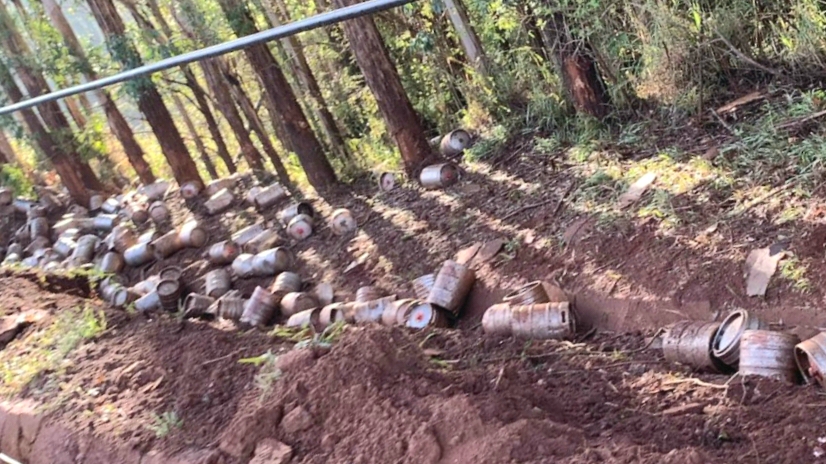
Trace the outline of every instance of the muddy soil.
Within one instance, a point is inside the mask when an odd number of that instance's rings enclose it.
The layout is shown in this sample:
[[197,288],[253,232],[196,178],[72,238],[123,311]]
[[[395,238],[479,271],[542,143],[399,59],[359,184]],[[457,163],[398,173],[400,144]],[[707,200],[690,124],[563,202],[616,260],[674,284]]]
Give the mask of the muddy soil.
[[[308,241],[287,244],[297,255],[296,269],[309,285],[326,280],[335,286],[337,300],[350,300],[360,286],[373,285],[401,297],[411,294],[410,279],[432,272],[445,259],[474,244],[496,244],[477,267],[477,284],[455,329],[419,332],[376,327],[351,328],[330,347],[293,348],[294,342],[220,322],[183,321],[169,314],[147,316],[107,309],[108,330],[69,355],[66,368],[40,377],[20,395],[48,406],[50,423],[131,451],[216,450],[220,462],[248,463],[262,439],[276,439],[292,447],[293,463],[494,463],[511,462],[610,463],[808,462],[823,454],[826,440],[819,388],[699,373],[663,361],[657,350],[641,350],[647,337],[664,324],[682,319],[711,320],[735,306],[752,310],[764,320],[805,335],[826,324],[826,316],[818,309],[824,296],[818,284],[803,293],[781,278],[773,280],[765,299],[746,298],[741,265],[749,247],[768,245],[779,236],[790,238],[790,247],[808,266],[808,279],[818,283],[826,274],[822,261],[824,233],[818,221],[778,226],[749,214],[709,229],[725,201],[681,205],[697,219],[666,235],[649,220],[603,222],[576,207],[569,199],[582,180],[558,166],[519,156],[505,163],[512,168],[468,173],[460,186],[430,193],[408,185],[380,195],[369,184],[311,200],[323,217],[336,207],[350,207],[361,226],[356,236],[335,237],[323,224]],[[556,283],[574,300],[584,323],[574,342],[532,342],[485,336],[478,327],[483,311],[515,285],[541,278]],[[59,311],[97,300],[87,285],[68,278],[7,274],[0,276],[0,307],[7,314],[33,306]],[[214,218],[205,218],[200,201],[187,206],[173,197],[173,225],[179,225],[194,211],[216,242],[263,216],[239,202],[237,211]],[[162,262],[125,273],[130,284],[169,265],[181,266],[190,291],[200,291],[202,274],[211,268],[201,258],[202,250],[185,250]],[[256,285],[269,285],[271,278],[235,280],[234,287],[249,295]],[[278,356],[277,368],[240,361],[268,353]],[[107,454],[86,455],[77,462],[120,462]],[[703,233],[717,237],[714,247],[698,246]],[[263,213],[264,220],[274,221],[277,207]]]

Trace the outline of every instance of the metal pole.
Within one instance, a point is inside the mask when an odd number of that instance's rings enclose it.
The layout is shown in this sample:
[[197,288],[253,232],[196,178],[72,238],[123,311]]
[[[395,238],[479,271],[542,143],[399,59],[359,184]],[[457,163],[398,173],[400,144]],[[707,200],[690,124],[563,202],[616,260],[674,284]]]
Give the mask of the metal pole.
[[252,45],[282,38],[320,27],[401,6],[418,0],[369,0],[362,3],[324,13],[226,42],[183,54],[119,73],[111,76],[32,98],[0,108],[0,116],[36,106],[43,103],[102,88],[175,67],[237,51]]

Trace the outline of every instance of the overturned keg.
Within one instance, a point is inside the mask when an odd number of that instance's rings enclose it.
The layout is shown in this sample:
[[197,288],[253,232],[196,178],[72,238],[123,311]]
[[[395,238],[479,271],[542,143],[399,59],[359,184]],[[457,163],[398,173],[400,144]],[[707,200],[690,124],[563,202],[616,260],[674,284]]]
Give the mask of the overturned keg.
[[365,302],[377,300],[382,297],[382,293],[377,287],[371,286],[364,286],[357,289],[355,297],[355,301],[360,303]]
[[459,179],[459,171],[456,165],[452,163],[445,163],[425,167],[420,174],[420,182],[425,188],[432,189],[444,188],[453,185]]
[[231,191],[224,189],[210,196],[210,198],[204,204],[208,214],[211,215],[215,215],[224,212],[231,207],[235,199]]
[[98,267],[101,272],[106,273],[118,273],[123,270],[125,263],[122,255],[116,252],[110,251],[105,254],[102,258]]
[[390,172],[380,172],[376,174],[376,179],[379,189],[384,192],[388,192],[394,189],[396,184],[396,177],[394,173]]
[[688,365],[700,369],[704,369],[715,372],[727,372],[730,368],[723,362],[712,354],[712,345],[721,324],[717,322],[696,322],[684,321],[673,324],[667,331],[662,342],[663,352],[666,360]]
[[794,383],[797,379],[798,369],[795,358],[795,347],[800,341],[799,337],[794,334],[764,330],[745,330],[740,341],[740,351],[739,374],[745,376],[756,376],[767,377]]
[[325,328],[336,323],[345,321],[345,317],[343,309],[344,303],[333,303],[323,307],[319,314],[319,323],[322,328]]
[[220,298],[229,292],[231,288],[231,276],[229,271],[225,267],[208,272],[205,277],[205,294],[210,297],[215,298]]
[[299,215],[305,215],[311,218],[315,217],[315,211],[310,203],[306,202],[297,202],[282,210],[278,215],[279,221],[285,226],[289,225],[290,221]]
[[317,299],[312,294],[301,292],[292,292],[287,294],[281,299],[280,303],[281,311],[284,316],[291,316],[297,313],[310,309],[315,308],[319,306]]
[[288,196],[288,193],[284,187],[277,183],[265,188],[264,188],[256,195],[254,200],[256,208],[260,211],[262,211],[273,206]]
[[350,211],[342,208],[334,211],[331,216],[330,223],[330,227],[334,234],[339,235],[343,235],[355,231],[357,227],[357,224],[355,219]]
[[294,240],[303,240],[309,237],[313,232],[312,218],[310,216],[299,214],[291,220],[287,227],[287,232]]
[[165,196],[171,185],[169,181],[161,180],[155,182],[151,184],[145,185],[139,188],[138,192],[145,196],[150,200],[157,200],[161,199]]
[[84,235],[78,239],[76,248],[69,259],[71,266],[78,267],[91,262],[100,241],[100,239],[93,235]]
[[128,266],[135,267],[151,262],[155,259],[155,251],[153,243],[143,242],[145,243],[139,243],[127,249],[124,253],[124,260]]
[[326,282],[322,282],[317,284],[310,293],[314,296],[321,306],[325,306],[331,304],[335,297],[335,293],[332,285]]
[[179,230],[179,237],[183,246],[191,248],[201,248],[205,246],[209,238],[209,235],[205,228],[199,225],[197,221],[192,220],[185,223]]
[[239,278],[248,278],[254,276],[254,271],[253,264],[255,255],[244,253],[237,256],[233,262],[231,268],[235,276]]
[[322,310],[321,308],[311,308],[296,313],[290,316],[285,325],[291,328],[299,328],[310,327],[316,332],[321,332],[324,328],[320,323],[320,314]]
[[239,321],[243,315],[246,302],[239,291],[233,290],[223,296],[216,301],[218,316],[224,319]]
[[800,371],[807,383],[817,382],[822,387],[826,387],[826,378],[824,378],[824,372],[826,372],[826,333],[822,332],[815,336],[796,345],[795,348],[795,358]]
[[99,194],[94,194],[89,197],[89,211],[94,212],[100,210],[104,202],[104,197]]
[[50,232],[48,220],[43,217],[37,217],[29,220],[28,225],[29,230],[30,234],[30,239],[33,240],[37,237],[49,237],[49,232]]
[[211,197],[215,195],[223,190],[230,190],[230,191],[234,188],[237,181],[237,177],[226,177],[220,179],[214,180],[208,183],[204,190],[205,196]]
[[149,218],[156,224],[163,224],[167,222],[170,218],[170,212],[167,206],[164,202],[160,201],[156,201],[149,206],[148,211]]
[[273,317],[278,307],[279,302],[272,294],[258,285],[255,289],[252,295],[245,305],[243,313],[239,322],[255,326],[264,325],[268,324]]
[[351,303],[349,307],[345,307],[345,318],[356,323],[381,323],[383,314],[389,305],[391,305],[396,299],[396,295],[392,295],[371,301]]
[[740,348],[740,340],[743,334],[747,330],[757,330],[765,328],[763,323],[755,316],[744,310],[736,310],[727,316],[721,324],[713,341],[712,348],[712,354],[727,365],[736,368],[739,362]]
[[405,325],[410,313],[414,306],[420,303],[419,301],[412,299],[403,299],[394,301],[391,304],[387,305],[381,317],[381,322],[383,325],[392,326],[398,325],[400,326]]
[[412,281],[413,290],[416,297],[421,300],[427,300],[428,297],[433,288],[435,282],[436,274],[427,274],[422,276],[421,276]]
[[518,306],[547,303],[551,301],[548,295],[542,282],[536,281],[527,284],[510,293],[503,298],[503,302],[514,306]]
[[92,219],[92,227],[96,230],[105,232],[110,231],[118,224],[119,220],[118,216],[113,214],[101,214]]
[[135,308],[138,312],[145,313],[153,311],[161,308],[161,302],[157,290],[153,290],[137,299],[134,303]]
[[275,247],[283,242],[278,230],[274,228],[270,228],[259,234],[247,243],[244,247],[245,252],[256,254],[268,249]]
[[178,252],[184,248],[184,245],[180,239],[178,232],[173,230],[158,238],[151,242],[154,252],[154,256],[156,260],[161,261],[170,256]]
[[210,247],[207,253],[207,259],[213,264],[223,265],[232,263],[241,253],[241,248],[238,244],[231,240],[224,240],[226,241],[218,242]]
[[102,211],[107,214],[115,214],[119,211],[120,207],[120,203],[115,197],[109,197],[103,204],[101,208]]
[[466,130],[458,129],[449,133],[442,137],[439,145],[440,153],[445,156],[455,156],[461,154],[464,150],[470,146],[471,136]]
[[426,301],[445,309],[457,317],[465,300],[475,282],[475,273],[470,267],[454,261],[449,260],[444,262],[436,276],[433,287]]
[[287,270],[291,267],[293,259],[292,255],[288,249],[281,247],[266,250],[259,253],[254,256],[252,262],[252,274],[259,276],[271,276]]
[[270,290],[272,294],[277,296],[279,299],[288,293],[300,291],[302,282],[300,275],[292,272],[282,272],[275,278]]
[[405,323],[406,327],[419,330],[424,329],[429,327],[440,328],[448,327],[449,323],[447,313],[438,307],[432,304],[424,302],[418,302],[413,304],[409,312]]
[[137,236],[134,230],[130,227],[129,227],[119,225],[114,227],[108,236],[107,235],[106,244],[108,249],[116,251],[122,254],[128,249],[137,243]]
[[11,204],[13,200],[13,191],[8,188],[0,188],[0,206],[5,206]]
[[126,205],[123,212],[135,225],[141,225],[147,222],[150,218],[150,216],[146,204],[142,202],[133,202]]
[[510,307],[511,319],[511,332],[515,337],[535,339],[562,339],[572,337],[576,332],[576,321],[568,302],[556,302]]
[[506,303],[501,303],[489,307],[485,312],[482,319],[482,326],[485,333],[489,334],[506,335],[510,335],[512,332],[511,323],[512,325],[512,313],[510,304]]
[[200,181],[190,181],[186,182],[181,186],[180,191],[181,196],[186,200],[190,200],[198,196],[202,190],[203,186]]
[[191,293],[184,300],[183,308],[185,317],[201,317],[207,314],[209,309],[215,302],[215,298],[197,294]]
[[242,247],[266,230],[265,224],[261,223],[257,223],[247,227],[233,234],[231,240],[238,245]]

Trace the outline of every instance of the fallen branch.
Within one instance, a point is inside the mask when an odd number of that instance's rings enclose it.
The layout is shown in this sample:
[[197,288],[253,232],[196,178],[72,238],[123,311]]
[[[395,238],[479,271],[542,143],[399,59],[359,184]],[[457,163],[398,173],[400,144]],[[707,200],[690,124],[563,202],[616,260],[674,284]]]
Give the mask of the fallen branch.
[[233,352],[223,356],[203,362],[200,366],[204,366],[212,364],[229,358],[239,354],[242,350],[241,351],[240,349]]
[[826,116],[826,111],[820,111],[805,117],[786,122],[776,126],[775,130],[784,130],[793,128],[801,125],[813,120],[821,117]]
[[711,114],[731,133],[734,137],[739,138],[739,136],[735,131],[732,126],[725,122],[722,118],[714,109],[710,109]]
[[[528,210],[533,209],[552,203],[555,199],[550,199],[545,201],[537,203],[524,206],[510,213],[500,220],[505,221],[519,214]],[[557,204],[552,213],[552,217],[555,217],[559,212],[562,206],[564,201],[567,197],[572,191],[576,185],[576,182],[572,182],[570,186],[566,190],[560,198]]]
[[729,49],[733,54],[743,61],[763,71],[778,77],[782,77],[782,73],[778,71],[761,64],[757,62],[753,59],[749,57],[739,50],[727,39],[718,31],[715,31],[718,37]]
[[773,188],[768,192],[748,202],[739,208],[735,208],[726,215],[730,218],[742,214],[759,204],[792,186],[791,182],[778,187]]
[[721,389],[729,389],[728,381],[726,384],[716,384],[705,382],[695,378],[689,378],[685,379],[669,381],[663,383],[664,386],[669,386],[682,384],[687,383],[691,383],[698,386],[710,388]]

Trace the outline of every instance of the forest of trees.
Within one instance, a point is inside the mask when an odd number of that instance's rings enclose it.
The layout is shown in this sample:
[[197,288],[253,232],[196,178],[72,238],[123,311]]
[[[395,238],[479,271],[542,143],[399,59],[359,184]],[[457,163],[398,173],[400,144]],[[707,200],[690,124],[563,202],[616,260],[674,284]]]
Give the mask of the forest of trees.
[[[666,114],[675,121],[703,113],[711,102],[746,93],[755,86],[775,82],[803,85],[822,79],[826,47],[826,5],[818,0],[770,1],[606,0],[421,0],[401,8],[323,28],[105,89],[22,111],[0,121],[0,161],[3,181],[24,189],[42,172],[54,172],[75,200],[85,203],[91,191],[108,191],[136,180],[147,184],[162,176],[198,184],[240,170],[273,171],[285,185],[308,183],[319,192],[379,165],[403,169],[412,176],[434,158],[428,139],[460,126],[485,134],[554,133],[561,139],[588,125],[620,123],[651,114]],[[13,102],[337,8],[355,4],[356,0],[0,0],[0,103]]]

